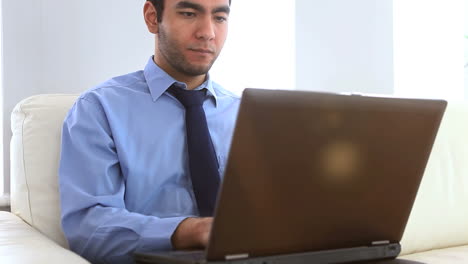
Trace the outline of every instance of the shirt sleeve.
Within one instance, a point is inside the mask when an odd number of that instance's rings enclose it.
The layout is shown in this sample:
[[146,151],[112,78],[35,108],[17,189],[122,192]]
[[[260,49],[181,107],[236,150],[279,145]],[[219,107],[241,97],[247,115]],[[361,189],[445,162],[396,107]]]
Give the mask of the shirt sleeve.
[[81,97],[70,110],[64,122],[62,133],[62,144],[59,174],[62,227],[71,249],[86,258],[93,263],[132,263],[132,253],[136,250],[140,251],[155,250],[168,250],[172,248],[171,237],[179,223],[187,217],[161,218],[130,212],[126,209],[124,198],[126,180],[120,168],[118,156],[107,117],[102,107],[98,101]]

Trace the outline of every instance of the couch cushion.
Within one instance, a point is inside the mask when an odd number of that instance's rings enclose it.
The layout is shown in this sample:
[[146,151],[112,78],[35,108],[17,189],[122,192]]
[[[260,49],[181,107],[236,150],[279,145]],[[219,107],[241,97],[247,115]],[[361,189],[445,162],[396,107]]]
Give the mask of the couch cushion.
[[64,118],[66,114],[76,99],[78,95],[40,95],[27,98],[16,105],[11,115],[11,127],[13,135],[11,142],[11,211],[32,226],[62,246],[67,247],[66,241],[61,230],[60,219],[58,184],[58,171],[61,137],[61,130]]
[[60,264],[64,263],[71,264],[87,264],[88,262],[74,253],[61,247],[40,233],[24,222],[18,217],[8,212],[0,212],[0,263],[43,263],[52,264],[56,263]]
[[409,260],[425,263],[436,264],[464,264],[468,263],[468,246],[464,246],[460,247],[455,247],[443,249],[433,250],[425,252],[408,255],[406,255],[399,258]]
[[463,245],[468,245],[468,104],[450,102],[447,109],[440,128],[410,217],[402,241],[402,255],[427,250]]

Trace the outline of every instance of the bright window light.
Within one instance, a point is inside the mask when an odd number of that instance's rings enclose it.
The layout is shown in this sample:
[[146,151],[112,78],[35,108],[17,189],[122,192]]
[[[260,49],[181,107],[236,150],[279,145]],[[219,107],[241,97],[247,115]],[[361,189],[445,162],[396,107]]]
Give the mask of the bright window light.
[[213,79],[227,89],[239,94],[246,88],[294,89],[295,83],[295,1],[269,0],[257,0],[253,1],[232,1],[228,39],[221,55],[211,71],[211,75]]
[[465,96],[463,80],[464,50],[463,30],[464,22],[464,1],[456,0],[394,0],[394,51],[395,93],[402,96],[432,98],[461,99]]
[[464,49],[465,54],[464,59],[464,85],[465,97],[467,97],[468,95],[468,0],[464,0]]

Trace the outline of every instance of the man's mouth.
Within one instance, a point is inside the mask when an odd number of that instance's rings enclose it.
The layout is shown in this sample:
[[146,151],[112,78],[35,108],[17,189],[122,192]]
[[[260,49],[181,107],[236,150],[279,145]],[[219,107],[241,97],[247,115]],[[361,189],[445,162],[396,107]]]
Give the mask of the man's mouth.
[[210,49],[196,48],[190,48],[189,50],[200,53],[207,54],[213,54],[214,52],[214,51]]

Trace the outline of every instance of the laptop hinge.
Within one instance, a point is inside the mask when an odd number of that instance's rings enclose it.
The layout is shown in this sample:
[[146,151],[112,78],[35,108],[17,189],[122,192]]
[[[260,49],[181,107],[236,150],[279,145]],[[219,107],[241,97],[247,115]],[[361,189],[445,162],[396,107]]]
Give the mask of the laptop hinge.
[[372,242],[372,246],[376,246],[390,244],[390,241],[386,240],[381,240],[383,241],[374,241]]
[[249,256],[249,254],[245,253],[243,254],[239,254],[227,255],[225,256],[225,260],[234,260],[248,258]]

